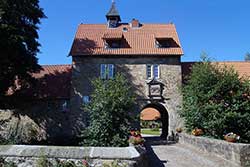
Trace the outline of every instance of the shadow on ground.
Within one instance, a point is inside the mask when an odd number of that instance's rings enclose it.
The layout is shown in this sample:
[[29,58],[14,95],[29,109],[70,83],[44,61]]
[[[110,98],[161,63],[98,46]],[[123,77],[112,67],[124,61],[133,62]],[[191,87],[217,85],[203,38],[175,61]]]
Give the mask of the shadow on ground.
[[154,136],[150,137],[145,137],[144,139],[146,140],[145,145],[147,152],[147,157],[150,165],[148,166],[153,167],[165,167],[164,163],[165,164],[169,163],[168,162],[168,160],[163,160],[158,157],[154,151],[152,147],[152,146],[161,145],[168,145],[174,144],[176,143],[172,142],[166,140],[162,140],[160,137]]

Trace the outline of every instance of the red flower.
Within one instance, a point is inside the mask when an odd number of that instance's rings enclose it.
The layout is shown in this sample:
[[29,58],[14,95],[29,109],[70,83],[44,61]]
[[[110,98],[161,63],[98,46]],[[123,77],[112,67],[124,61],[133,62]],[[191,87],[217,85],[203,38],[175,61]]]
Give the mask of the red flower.
[[130,132],[131,136],[135,136],[136,132],[137,131],[131,130]]
[[86,160],[82,160],[82,165],[83,163],[84,167],[88,167],[89,166],[87,161]]

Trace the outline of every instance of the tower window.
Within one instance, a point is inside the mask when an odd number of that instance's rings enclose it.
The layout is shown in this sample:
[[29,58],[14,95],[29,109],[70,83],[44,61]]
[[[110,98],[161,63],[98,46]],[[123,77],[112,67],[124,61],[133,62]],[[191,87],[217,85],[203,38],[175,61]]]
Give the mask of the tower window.
[[160,68],[158,64],[153,64],[155,65],[148,64],[146,68],[146,71],[147,79],[151,79],[154,78],[159,79],[160,77]]
[[118,22],[116,18],[110,18],[110,20],[108,22],[108,27],[111,28],[116,28],[118,26]]
[[101,69],[100,73],[101,75],[101,79],[113,79],[114,77],[114,65],[112,64],[101,64]]

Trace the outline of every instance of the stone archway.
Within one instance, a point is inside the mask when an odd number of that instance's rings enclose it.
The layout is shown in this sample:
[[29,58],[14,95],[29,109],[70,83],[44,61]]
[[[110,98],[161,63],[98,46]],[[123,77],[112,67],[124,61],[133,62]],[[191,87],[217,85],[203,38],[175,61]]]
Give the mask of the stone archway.
[[141,119],[148,120],[155,120],[159,119],[161,121],[162,125],[162,129],[161,138],[166,139],[168,135],[169,121],[169,117],[168,113],[166,109],[162,104],[158,103],[152,103],[148,104],[141,110],[140,115]]

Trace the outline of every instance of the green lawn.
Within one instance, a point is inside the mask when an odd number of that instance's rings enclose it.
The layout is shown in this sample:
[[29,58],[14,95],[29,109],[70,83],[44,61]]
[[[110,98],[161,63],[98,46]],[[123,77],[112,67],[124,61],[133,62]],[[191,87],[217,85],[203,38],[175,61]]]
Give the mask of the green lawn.
[[154,131],[151,129],[141,129],[141,133],[143,134],[154,135],[160,135],[160,130],[156,131]]

